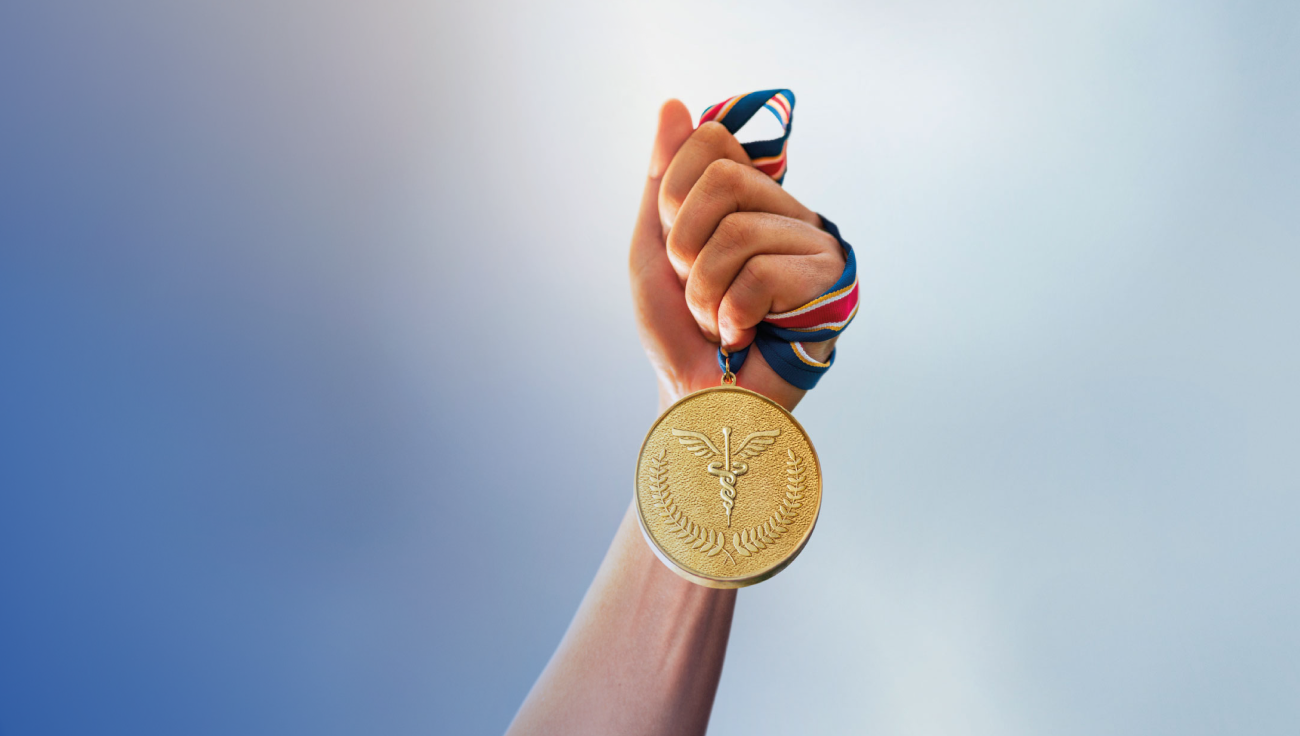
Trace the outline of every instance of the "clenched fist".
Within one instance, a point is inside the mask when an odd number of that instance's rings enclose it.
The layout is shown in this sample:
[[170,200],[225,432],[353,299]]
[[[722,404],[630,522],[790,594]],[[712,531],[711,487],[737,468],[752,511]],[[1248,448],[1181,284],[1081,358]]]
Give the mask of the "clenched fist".
[[[795,309],[822,294],[836,282],[845,266],[845,254],[835,238],[822,229],[820,217],[799,202],[768,176],[754,168],[739,142],[721,124],[710,122],[693,129],[691,115],[682,103],[672,99],[661,108],[646,187],[632,241],[629,264],[636,316],[643,345],[658,376],[662,404],[666,405],[697,389],[718,385],[721,375],[716,358],[718,345],[734,352],[751,344],[757,326],[767,314]],[[737,381],[792,410],[805,392],[785,382],[767,364],[758,350],[751,350]],[[834,340],[804,345],[812,358],[824,361],[835,345]]]

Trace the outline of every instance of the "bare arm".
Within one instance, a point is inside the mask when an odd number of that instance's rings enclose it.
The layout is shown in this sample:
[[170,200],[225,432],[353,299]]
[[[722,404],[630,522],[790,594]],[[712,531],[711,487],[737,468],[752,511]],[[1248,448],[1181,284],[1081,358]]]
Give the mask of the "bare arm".
[[629,507],[594,581],[558,649],[524,703],[508,733],[513,734],[704,734],[721,673],[737,591],[705,588],[681,579],[655,558],[641,536],[633,510]]
[[[820,218],[755,169],[735,138],[714,122],[695,129],[683,104],[670,100],[663,108],[629,261],[639,331],[648,356],[658,375],[662,410],[687,393],[719,383],[716,353],[719,343],[733,349],[748,345],[766,313],[791,309],[817,296],[838,278],[845,260],[836,240],[820,229]],[[629,507],[608,552],[569,629],[508,731],[512,736],[539,734],[704,734],[721,674],[737,591],[703,588],[679,577],[653,556],[638,527],[634,510]],[[753,350],[738,382],[792,409],[804,393],[781,380]],[[833,345],[829,342],[808,345],[815,358],[825,359]]]

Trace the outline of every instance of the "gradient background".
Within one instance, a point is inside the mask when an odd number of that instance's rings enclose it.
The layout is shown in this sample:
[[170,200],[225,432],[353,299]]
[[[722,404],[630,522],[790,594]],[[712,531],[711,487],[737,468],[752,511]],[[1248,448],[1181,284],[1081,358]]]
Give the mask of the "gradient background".
[[825,459],[826,499],[817,534],[793,567],[741,596],[712,733],[1026,734],[1294,734],[1300,716],[1300,6],[1292,2],[881,2],[573,4],[560,9],[527,3],[27,2],[0,5],[0,734],[496,734],[503,730],[564,631],[628,502],[635,450],[656,412],[656,389],[632,328],[624,259],[659,102],[678,95],[695,111],[736,92],[787,85],[799,96],[788,189],[839,224],[861,255],[865,302],[832,373],[797,411]]

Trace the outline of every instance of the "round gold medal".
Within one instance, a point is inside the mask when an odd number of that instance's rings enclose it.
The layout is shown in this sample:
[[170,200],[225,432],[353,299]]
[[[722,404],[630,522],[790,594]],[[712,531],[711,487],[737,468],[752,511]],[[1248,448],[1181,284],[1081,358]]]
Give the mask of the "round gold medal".
[[785,568],[801,551],[814,529],[821,503],[821,472],[816,452],[802,427],[786,410],[760,394],[728,384],[691,393],[665,411],[651,428],[641,448],[636,471],[636,502],[641,528],[656,555],[678,574],[699,584],[717,588],[738,588],[763,581]]

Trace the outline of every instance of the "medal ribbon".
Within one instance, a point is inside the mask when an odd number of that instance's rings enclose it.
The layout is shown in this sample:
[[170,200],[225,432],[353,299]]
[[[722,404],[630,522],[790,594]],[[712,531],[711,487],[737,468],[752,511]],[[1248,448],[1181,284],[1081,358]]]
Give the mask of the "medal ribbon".
[[[843,240],[837,227],[820,214],[824,230],[836,238],[844,251],[846,263],[841,276],[827,292],[798,308],[785,312],[768,314],[758,326],[754,343],[768,364],[788,383],[805,390],[812,389],[834,362],[835,351],[823,362],[816,361],[804,350],[804,343],[825,341],[837,336],[852,320],[858,311],[859,295],[855,256],[851,246]],[[791,90],[775,89],[735,96],[708,108],[701,117],[700,124],[712,121],[720,123],[734,136],[758,111],[766,109],[777,118],[785,131],[780,138],[741,144],[754,166],[781,184],[787,171],[787,146],[791,131],[795,96]],[[729,363],[730,370],[737,373],[743,365],[751,345],[727,355],[719,347],[718,364],[725,371]]]

